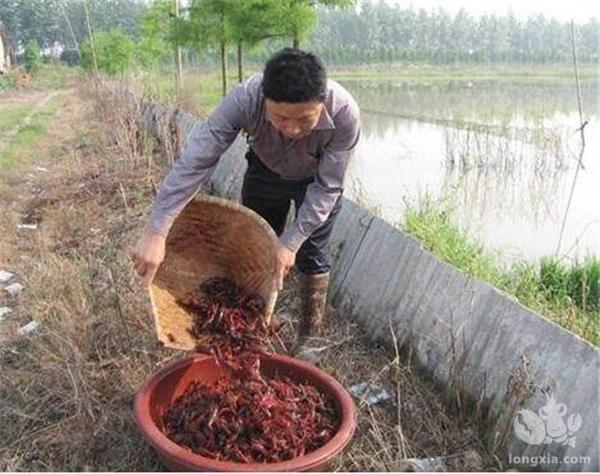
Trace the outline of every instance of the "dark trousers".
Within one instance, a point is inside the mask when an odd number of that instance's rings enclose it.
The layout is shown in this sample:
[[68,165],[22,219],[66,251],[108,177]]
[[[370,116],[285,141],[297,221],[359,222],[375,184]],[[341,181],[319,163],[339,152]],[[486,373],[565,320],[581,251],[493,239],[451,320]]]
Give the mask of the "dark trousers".
[[[297,216],[298,210],[303,202],[307,186],[312,182],[313,178],[300,181],[287,180],[267,168],[250,148],[246,154],[248,167],[244,177],[242,191],[242,204],[255,211],[269,223],[278,236],[282,235],[292,200],[294,202]],[[341,207],[341,195],[326,221],[310,235],[300,248],[296,256],[296,266],[299,271],[306,274],[316,274],[328,272],[331,266],[327,248],[333,225]]]

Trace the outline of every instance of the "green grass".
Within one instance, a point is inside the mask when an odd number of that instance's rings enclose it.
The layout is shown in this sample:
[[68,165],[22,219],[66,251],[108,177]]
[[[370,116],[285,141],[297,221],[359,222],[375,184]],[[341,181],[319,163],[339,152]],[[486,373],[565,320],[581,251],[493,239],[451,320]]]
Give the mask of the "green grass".
[[10,141],[0,153],[0,170],[7,169],[16,163],[27,159],[32,156],[33,152],[36,151],[36,147],[40,140],[46,135],[48,125],[56,113],[58,106],[53,99],[33,117],[30,123],[19,130],[19,131]]
[[[203,74],[201,75],[188,75],[184,76],[184,89],[192,93],[194,97],[202,107],[211,110],[218,105],[222,98],[222,85],[220,75],[216,74]],[[228,74],[228,88],[231,89],[234,85],[238,83],[237,77]]]
[[16,127],[27,114],[29,110],[29,108],[25,106],[15,106],[0,111],[0,134],[4,133]]
[[[185,73],[183,78],[184,90],[185,95],[192,98],[195,104],[202,112],[207,113],[214,109],[218,105],[222,98],[222,88],[220,75],[216,72],[212,73]],[[141,94],[148,98],[159,102],[171,104],[175,104],[175,84],[173,75],[169,72],[152,71],[136,76],[131,76],[131,79],[137,84]],[[238,81],[236,75],[230,74],[228,77],[228,85],[229,91]],[[247,78],[251,73],[246,73]]]
[[[425,80],[489,80],[534,81],[546,82],[551,81],[561,82],[567,80],[572,82],[574,73],[572,66],[552,65],[554,66],[534,65],[504,64],[449,66],[420,64],[409,67],[405,65],[392,66],[385,64],[358,68],[334,67],[330,68],[330,76],[335,79],[386,79],[401,78]],[[596,66],[584,65],[579,68],[580,79],[585,80],[589,79],[597,80],[598,72]]]
[[5,74],[0,76],[0,93],[4,91],[6,91],[10,90],[14,88],[16,84],[14,79],[11,75],[7,74]]
[[32,77],[30,87],[38,89],[63,89],[68,87],[70,80],[78,74],[78,68],[72,68],[62,64],[43,64],[37,72]]
[[521,262],[504,269],[499,262],[499,256],[486,251],[481,243],[470,237],[458,228],[448,212],[436,208],[428,201],[418,209],[408,207],[405,217],[404,230],[422,242],[424,247],[445,262],[474,277],[488,282],[506,293],[515,297],[520,303],[545,316],[586,339],[596,346],[600,344],[600,259],[596,257],[589,257],[582,262],[567,264],[555,258],[544,258],[534,263]]
[[436,210],[428,204],[419,210],[408,209],[405,215],[405,230],[416,238],[422,241],[427,249],[444,261],[462,270],[475,277],[483,279],[498,286],[502,279],[502,272],[497,268],[496,259],[493,255],[485,252],[482,244],[472,239],[468,239],[460,229],[452,222],[448,213]]

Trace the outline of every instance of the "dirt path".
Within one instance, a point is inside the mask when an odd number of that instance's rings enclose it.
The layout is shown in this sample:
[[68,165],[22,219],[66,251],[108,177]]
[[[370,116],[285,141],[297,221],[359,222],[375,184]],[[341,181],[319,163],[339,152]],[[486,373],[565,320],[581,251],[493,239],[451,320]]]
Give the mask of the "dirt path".
[[20,123],[0,136],[0,151],[1,153],[4,149],[19,132],[23,128],[30,124],[35,115],[46,106],[48,102],[62,92],[54,89],[54,91],[45,92],[42,96],[37,98],[34,96],[32,100],[28,101],[22,101],[27,103],[27,105],[33,104],[33,105],[29,113],[22,119]]
[[[133,397],[146,377],[166,362],[181,355],[157,346],[148,299],[129,263],[128,252],[144,226],[152,196],[152,180],[159,182],[162,168],[153,167],[150,174],[117,145],[114,115],[103,115],[98,104],[73,94],[51,124],[47,138],[36,157],[0,178],[0,211],[7,217],[0,222],[0,268],[12,272],[25,288],[16,299],[0,294],[0,306],[10,305],[14,310],[0,323],[0,369],[0,470],[58,470],[149,471],[164,470],[133,425],[131,411]],[[394,352],[367,341],[358,325],[331,309],[325,338],[322,367],[347,387],[363,381],[381,384],[391,395],[390,400],[371,406],[359,404],[359,429],[351,446],[336,461],[334,469],[348,471],[396,471],[425,467],[444,470],[490,470],[503,468],[484,449],[478,427],[466,416],[448,407],[434,387],[416,373],[408,360],[398,359]],[[293,335],[299,303],[296,279],[292,274],[278,300],[277,312],[285,323],[283,335],[289,342]],[[25,215],[34,215],[39,225],[35,231],[15,228]],[[19,335],[18,329],[32,320],[39,322],[39,329],[28,335]],[[413,459],[435,458],[434,464],[417,464]],[[48,172],[35,172],[35,167],[45,167]]]
[[15,89],[0,93],[0,113],[6,109],[16,106],[27,106],[33,104],[48,94],[48,90],[30,89],[24,88],[26,89]]

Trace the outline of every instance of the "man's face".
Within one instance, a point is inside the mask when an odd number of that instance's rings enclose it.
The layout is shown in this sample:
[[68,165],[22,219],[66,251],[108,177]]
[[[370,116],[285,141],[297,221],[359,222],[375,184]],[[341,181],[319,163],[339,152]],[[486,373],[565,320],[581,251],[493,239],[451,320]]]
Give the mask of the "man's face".
[[297,139],[309,134],[311,130],[315,127],[319,119],[322,108],[322,103],[317,101],[298,103],[275,102],[266,98],[266,107],[267,117],[271,124],[284,135],[291,139]]

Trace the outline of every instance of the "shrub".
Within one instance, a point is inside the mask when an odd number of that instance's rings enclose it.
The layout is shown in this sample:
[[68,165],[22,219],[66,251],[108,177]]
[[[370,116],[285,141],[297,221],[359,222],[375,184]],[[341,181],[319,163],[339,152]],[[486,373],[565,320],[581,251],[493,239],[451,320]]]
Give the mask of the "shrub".
[[30,40],[25,49],[24,56],[24,60],[25,66],[27,73],[32,75],[36,73],[39,69],[42,62],[42,59],[39,47],[37,41],[34,39]]
[[[133,65],[135,46],[134,42],[120,30],[112,29],[113,30],[97,33],[94,37],[95,54],[98,70],[112,76],[122,75],[127,69]],[[94,70],[94,56],[90,42],[88,40],[81,45],[82,64],[85,69],[92,71]]]

